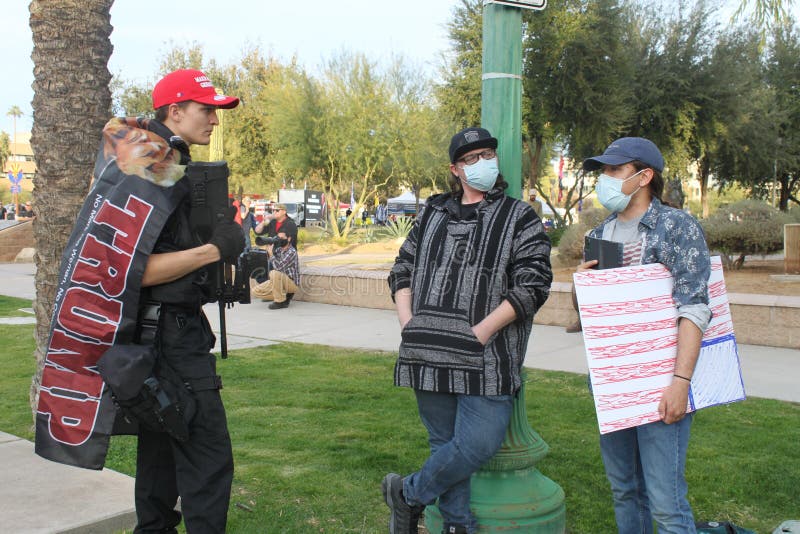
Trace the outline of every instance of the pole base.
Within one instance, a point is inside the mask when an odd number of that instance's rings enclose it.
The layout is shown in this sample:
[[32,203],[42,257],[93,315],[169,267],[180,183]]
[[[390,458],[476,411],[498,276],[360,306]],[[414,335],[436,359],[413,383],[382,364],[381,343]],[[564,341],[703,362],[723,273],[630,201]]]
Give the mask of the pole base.
[[[478,531],[482,533],[501,533],[511,532],[543,534],[564,534],[566,527],[564,493],[560,486],[540,473],[535,467],[522,470],[500,472],[480,471],[471,478],[471,508],[478,521]],[[425,526],[431,534],[438,534],[442,531],[443,520],[436,505],[430,505],[425,510]]]

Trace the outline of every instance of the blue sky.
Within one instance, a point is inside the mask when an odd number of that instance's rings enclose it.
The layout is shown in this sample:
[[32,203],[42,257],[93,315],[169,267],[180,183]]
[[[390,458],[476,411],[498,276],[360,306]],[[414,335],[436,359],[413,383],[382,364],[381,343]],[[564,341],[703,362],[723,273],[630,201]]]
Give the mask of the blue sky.
[[[220,1],[198,0],[116,0],[111,10],[113,54],[109,66],[112,73],[142,84],[150,84],[162,57],[175,45],[187,46],[197,43],[203,45],[206,58],[214,58],[220,63],[237,62],[245,49],[255,45],[286,61],[294,55],[312,74],[331,55],[342,50],[365,53],[374,60],[384,60],[397,53],[433,73],[440,64],[440,56],[448,47],[445,25],[459,0],[405,0],[399,3],[376,0],[224,0]],[[17,123],[17,131],[30,131],[33,67],[31,59],[32,41],[29,25],[28,0],[4,0],[2,10],[3,32],[0,41],[0,64],[6,77],[0,89],[0,129],[12,134],[12,119],[5,114],[15,104],[26,114]],[[741,0],[724,0],[721,18],[726,21]],[[786,0],[791,6],[791,13],[798,19],[798,0]],[[660,0],[667,6],[674,5],[671,0]]]
[[[205,58],[213,58],[222,63],[237,62],[246,48],[256,44],[283,60],[297,54],[300,63],[313,72],[332,54],[342,50],[366,53],[370,58],[380,61],[399,53],[412,62],[433,72],[439,64],[441,55],[448,47],[445,25],[451,15],[456,0],[406,0],[399,2],[368,0],[323,1],[319,0],[239,0],[213,1],[116,0],[111,10],[113,54],[109,66],[112,73],[140,83],[150,83],[164,54],[175,45],[187,46],[196,42],[204,46]],[[3,3],[3,33],[0,39],[0,56],[6,78],[0,90],[0,129],[12,134],[12,119],[5,114],[15,104],[26,114],[17,121],[17,131],[30,131],[33,70],[31,58],[32,40],[29,25],[28,0],[11,0]]]

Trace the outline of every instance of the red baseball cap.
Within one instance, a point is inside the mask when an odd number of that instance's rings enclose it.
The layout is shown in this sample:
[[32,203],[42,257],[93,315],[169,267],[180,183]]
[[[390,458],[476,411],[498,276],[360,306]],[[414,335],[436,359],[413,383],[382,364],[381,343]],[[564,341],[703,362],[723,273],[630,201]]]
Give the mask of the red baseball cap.
[[217,94],[216,90],[210,80],[202,71],[194,69],[184,69],[171,72],[162,78],[155,86],[152,93],[153,107],[157,109],[165,105],[187,101],[193,101],[226,109],[235,108],[239,103],[239,98]]

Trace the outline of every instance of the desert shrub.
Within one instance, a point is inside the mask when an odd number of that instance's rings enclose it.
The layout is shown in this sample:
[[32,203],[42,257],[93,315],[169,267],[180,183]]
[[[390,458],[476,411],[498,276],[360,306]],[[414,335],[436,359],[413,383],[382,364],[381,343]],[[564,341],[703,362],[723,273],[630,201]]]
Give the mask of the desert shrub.
[[389,220],[383,230],[385,236],[394,239],[399,239],[407,237],[413,227],[414,219],[410,217],[400,217],[393,221]]
[[[721,208],[701,223],[705,233],[709,249],[720,252],[723,263],[727,268],[740,269],[747,255],[761,255],[776,252],[783,249],[783,225],[792,222],[791,216],[759,200],[743,200]],[[738,254],[737,260],[732,258]]]
[[793,222],[796,223],[800,223],[800,206],[796,205],[794,205],[789,208],[787,213],[791,217]]
[[365,244],[374,243],[379,241],[381,237],[380,232],[373,226],[365,226],[359,233],[359,238],[360,242]]
[[560,241],[568,226],[564,225],[557,225],[550,230],[547,234],[551,242],[551,246],[555,248],[559,245]]
[[609,214],[608,210],[589,207],[582,211],[579,222],[574,223],[566,228],[558,243],[558,255],[562,264],[566,264],[570,265],[579,263],[583,259],[584,237],[587,232],[600,224]]

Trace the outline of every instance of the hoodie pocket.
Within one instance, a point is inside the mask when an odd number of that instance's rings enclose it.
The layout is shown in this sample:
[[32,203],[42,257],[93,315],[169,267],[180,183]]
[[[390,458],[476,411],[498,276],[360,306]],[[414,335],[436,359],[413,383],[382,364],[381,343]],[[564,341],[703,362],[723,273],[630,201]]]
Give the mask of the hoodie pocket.
[[475,336],[465,315],[453,315],[452,311],[438,313],[432,310],[422,310],[412,317],[401,333],[400,357],[407,363],[417,363],[445,367],[482,369],[485,348]]

